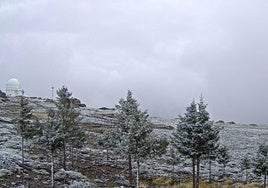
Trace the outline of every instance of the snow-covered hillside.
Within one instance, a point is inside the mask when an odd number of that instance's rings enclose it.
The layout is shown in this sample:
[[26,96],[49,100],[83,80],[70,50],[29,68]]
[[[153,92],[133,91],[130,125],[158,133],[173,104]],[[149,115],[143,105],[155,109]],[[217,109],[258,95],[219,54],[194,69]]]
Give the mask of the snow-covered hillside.
[[[240,160],[246,155],[255,158],[259,143],[268,142],[268,125],[255,125],[229,124],[225,124],[214,124],[221,128],[220,135],[220,143],[228,147],[231,157],[231,161],[227,166],[226,172],[231,179],[239,181],[243,179],[244,174],[240,172]],[[20,138],[16,132],[16,128],[15,121],[18,116],[18,98],[9,98],[9,101],[0,101],[0,184],[2,187],[17,186],[19,182],[14,182],[14,185],[6,182],[9,177],[13,177],[13,179],[20,177],[19,172],[21,171]],[[125,167],[120,163],[116,168],[113,163],[105,162],[104,149],[97,147],[97,139],[103,130],[112,126],[114,121],[115,110],[105,108],[97,109],[82,107],[77,109],[81,114],[81,124],[85,127],[88,138],[88,144],[78,152],[81,161],[89,162],[90,168],[94,169],[103,165],[110,165],[114,172],[118,172]],[[167,154],[160,158],[153,160],[144,161],[141,167],[142,175],[149,178],[156,177],[172,177],[172,167],[168,162],[170,156]],[[47,185],[49,181],[49,164],[41,152],[32,154],[28,151],[26,163],[29,165],[28,168],[35,172],[43,185]],[[169,139],[179,119],[171,119],[167,120],[156,117],[151,117],[150,120],[155,127],[154,132],[158,135]],[[33,114],[40,122],[44,122],[47,117],[46,114],[47,109],[55,108],[55,105],[50,99],[29,98],[30,105],[33,109]],[[81,175],[83,181],[91,185],[87,178],[94,179],[96,184],[103,185],[115,180],[110,178],[109,173],[106,178],[100,177],[102,172],[98,176],[93,173],[86,176],[86,174]],[[175,167],[175,171],[178,177],[186,177],[191,171],[191,165],[189,160],[183,160],[180,164]],[[221,167],[215,163],[213,165],[213,174],[216,180],[221,175]],[[206,163],[202,163],[201,175],[205,180],[208,174],[207,170],[208,166]],[[250,180],[257,180],[251,169]],[[27,142],[27,149],[30,151],[32,147],[32,142]],[[112,178],[121,177],[120,175],[114,175]],[[124,179],[125,174],[121,175]],[[63,173],[61,170],[59,173]]]

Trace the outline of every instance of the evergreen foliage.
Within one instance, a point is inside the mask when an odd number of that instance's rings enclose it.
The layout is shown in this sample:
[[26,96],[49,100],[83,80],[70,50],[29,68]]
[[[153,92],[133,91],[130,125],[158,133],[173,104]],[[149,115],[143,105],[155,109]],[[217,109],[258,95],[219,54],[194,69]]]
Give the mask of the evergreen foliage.
[[197,105],[194,100],[190,105],[190,106],[186,108],[186,113],[182,116],[179,117],[179,123],[171,139],[173,147],[175,147],[178,151],[178,152],[192,160],[193,187],[194,188],[199,188],[200,170],[200,163],[201,157],[205,157],[214,150],[218,148],[219,133],[219,129],[214,128],[212,123],[209,119],[209,114],[206,110],[207,105],[205,104],[202,96],[200,97],[200,101]]
[[[19,103],[19,110],[18,125],[17,130],[19,134],[21,137],[21,147],[22,165],[24,169],[24,158],[25,160],[24,151],[25,147],[24,145],[25,139],[27,139],[31,137],[32,136],[32,132],[30,126],[32,115],[32,109],[29,105],[28,99],[23,96],[20,96]],[[24,185],[24,174],[22,174],[22,182]]]
[[57,108],[56,114],[56,118],[59,123],[59,134],[60,132],[62,138],[63,152],[63,169],[66,170],[66,150],[67,144],[69,144],[71,148],[71,152],[72,166],[73,164],[73,148],[82,144],[84,135],[80,127],[78,126],[80,113],[79,112],[75,110],[74,106],[72,103],[72,97],[71,99],[72,94],[68,91],[67,87],[63,86],[61,89],[57,90],[56,106]]
[[31,120],[33,116],[31,110],[32,112],[32,108],[29,105],[28,99],[23,96],[20,96],[19,104],[20,108],[19,110],[18,127],[18,132],[22,137],[26,139],[31,137],[31,130],[30,128]]
[[42,140],[45,146],[49,149],[50,153],[51,163],[51,187],[54,187],[54,154],[56,150],[62,147],[62,136],[59,131],[59,127],[60,125],[58,121],[56,120],[56,116],[55,111],[50,109],[48,112],[48,118],[43,130],[43,138]]
[[217,150],[212,150],[208,152],[207,156],[205,156],[205,159],[208,160],[209,168],[208,167],[209,173],[209,183],[213,182],[212,181],[212,161],[215,161],[217,158],[217,153],[218,155],[217,151],[219,150],[215,149]]
[[218,150],[217,161],[218,163],[223,165],[223,176],[225,176],[225,172],[226,166],[230,161],[230,155],[228,151],[228,148],[225,146],[221,146]]
[[167,163],[172,165],[172,180],[174,180],[175,176],[175,165],[177,165],[182,161],[182,157],[181,156],[178,152],[174,147],[171,147],[169,151],[169,156],[171,156],[167,159]]
[[116,132],[118,135],[120,143],[120,149],[123,157],[128,158],[129,162],[129,183],[132,184],[132,160],[136,161],[137,165],[137,177],[136,186],[139,187],[139,178],[140,162],[145,159],[149,157],[151,158],[164,153],[168,144],[167,140],[163,138],[159,139],[155,137],[152,133],[153,129],[148,119],[149,115],[148,115],[147,111],[142,111],[139,109],[139,105],[137,101],[132,97],[132,92],[128,91],[127,95],[126,100],[120,98],[119,105],[115,105],[118,112],[116,117],[117,121],[116,122],[117,131]]
[[104,147],[106,150],[106,155],[107,153],[106,157],[108,161],[109,158],[109,149],[111,149],[116,148],[116,147],[118,144],[119,139],[118,136],[114,130],[107,130],[99,137],[98,142],[99,145]]
[[258,154],[256,160],[254,172],[256,175],[260,176],[264,175],[264,188],[266,187],[266,184],[268,172],[268,145],[265,143],[264,143],[260,145],[258,150]]
[[26,139],[30,138],[32,134],[31,133],[30,125],[32,116],[32,109],[29,105],[28,99],[23,96],[20,96],[19,105],[20,106],[19,113],[18,124],[18,128],[17,130],[21,137],[21,143],[22,159],[22,163],[24,166],[24,143],[25,139]]
[[247,184],[248,180],[248,171],[251,167],[251,161],[249,157],[248,156],[244,156],[241,161],[240,163],[241,167],[241,171],[245,171],[246,175],[245,183]]

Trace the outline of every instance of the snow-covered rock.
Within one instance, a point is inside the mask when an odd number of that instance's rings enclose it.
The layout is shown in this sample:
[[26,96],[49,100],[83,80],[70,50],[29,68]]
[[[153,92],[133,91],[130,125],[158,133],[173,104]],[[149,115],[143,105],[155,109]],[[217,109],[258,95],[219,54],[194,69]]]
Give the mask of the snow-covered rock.
[[67,188],[96,188],[96,185],[95,185],[88,181],[77,181],[75,180],[71,182],[70,185],[64,186]]
[[114,118],[115,112],[115,110],[113,109],[109,109],[107,108],[103,109],[85,108],[80,108],[81,118],[81,122],[84,123],[91,124],[95,124],[105,126],[109,126],[113,125]]
[[56,172],[54,176],[55,180],[65,180],[63,179],[72,180],[80,180],[87,179],[87,177],[86,177],[80,173],[79,172],[69,171],[65,171],[64,169],[60,169],[60,170]]
[[96,186],[92,183],[90,181],[87,177],[78,172],[70,171],[66,171],[63,169],[61,169],[55,173],[54,178],[55,180],[62,181],[64,180],[69,182],[69,184],[68,185],[64,185],[63,187],[70,188],[95,188]]
[[0,177],[2,177],[7,176],[12,174],[11,170],[5,169],[0,169]]

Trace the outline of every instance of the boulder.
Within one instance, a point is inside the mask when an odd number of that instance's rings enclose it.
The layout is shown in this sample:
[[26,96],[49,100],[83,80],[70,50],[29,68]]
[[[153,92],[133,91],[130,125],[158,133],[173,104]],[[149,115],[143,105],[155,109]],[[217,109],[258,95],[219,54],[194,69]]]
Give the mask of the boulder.
[[94,188],[96,187],[95,184],[91,183],[89,179],[85,176],[78,172],[70,171],[65,171],[64,169],[60,169],[59,171],[55,173],[54,178],[57,181],[67,180],[70,183],[64,187],[75,188]]
[[6,169],[0,169],[0,177],[4,177],[12,174],[12,172],[10,170]]
[[73,105],[74,103],[75,107],[86,107],[86,105],[82,103],[81,102],[80,100],[76,98],[72,98],[71,101]]
[[5,102],[9,100],[8,99],[6,93],[5,93],[0,90],[0,100]]
[[60,169],[60,170],[56,172],[54,176],[55,180],[62,180],[66,179],[71,180],[84,180],[82,179],[86,180],[88,178],[86,177],[80,173],[79,172],[69,171],[65,171],[64,169]]
[[93,184],[87,181],[75,181],[77,180],[73,181],[69,184],[71,185],[68,185],[68,188],[96,188],[96,185]]

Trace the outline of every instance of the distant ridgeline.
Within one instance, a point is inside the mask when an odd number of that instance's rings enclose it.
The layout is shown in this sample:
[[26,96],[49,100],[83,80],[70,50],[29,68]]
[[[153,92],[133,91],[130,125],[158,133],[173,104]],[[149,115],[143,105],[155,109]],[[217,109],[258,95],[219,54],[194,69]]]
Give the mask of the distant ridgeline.
[[[15,97],[19,96],[24,95],[24,93],[20,83],[16,78],[12,78],[8,80],[6,86],[6,93],[0,90],[0,101],[8,101],[8,97]],[[75,98],[72,98],[71,100],[72,104],[73,104],[77,107],[86,107],[86,105],[82,103],[79,99]]]

